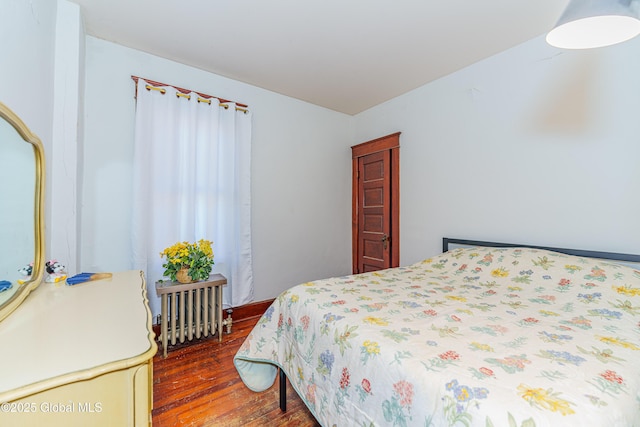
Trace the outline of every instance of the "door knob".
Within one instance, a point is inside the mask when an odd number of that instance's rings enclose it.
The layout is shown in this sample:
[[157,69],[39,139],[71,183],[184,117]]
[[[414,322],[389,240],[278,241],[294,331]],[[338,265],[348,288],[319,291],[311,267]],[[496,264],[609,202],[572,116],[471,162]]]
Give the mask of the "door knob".
[[385,250],[387,249],[387,245],[390,240],[390,237],[386,234],[384,234],[382,238],[383,246]]

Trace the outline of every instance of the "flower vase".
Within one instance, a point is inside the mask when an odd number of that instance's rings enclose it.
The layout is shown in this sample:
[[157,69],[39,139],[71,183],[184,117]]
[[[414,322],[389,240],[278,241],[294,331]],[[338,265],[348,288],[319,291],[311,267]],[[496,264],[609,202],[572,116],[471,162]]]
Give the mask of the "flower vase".
[[194,282],[194,281],[189,274],[189,268],[187,267],[182,267],[176,274],[176,278],[179,283],[186,284]]

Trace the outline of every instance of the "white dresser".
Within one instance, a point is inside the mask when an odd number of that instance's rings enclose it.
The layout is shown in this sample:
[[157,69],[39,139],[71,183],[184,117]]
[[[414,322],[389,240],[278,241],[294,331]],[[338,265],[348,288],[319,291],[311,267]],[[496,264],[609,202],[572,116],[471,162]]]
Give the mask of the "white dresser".
[[70,286],[63,284],[43,283],[8,317],[0,323],[0,426],[147,426],[151,424],[152,395],[152,359],[157,350],[152,329],[144,276],[140,271],[117,272],[109,279]]

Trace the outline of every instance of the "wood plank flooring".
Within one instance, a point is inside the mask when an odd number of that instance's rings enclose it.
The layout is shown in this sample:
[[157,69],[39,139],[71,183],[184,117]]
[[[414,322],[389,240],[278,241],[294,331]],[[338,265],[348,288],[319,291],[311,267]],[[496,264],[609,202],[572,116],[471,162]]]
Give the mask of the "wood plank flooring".
[[223,334],[223,340],[220,344],[217,336],[195,341],[191,344],[169,347],[168,357],[163,360],[161,348],[154,358],[153,413],[153,427],[193,426],[238,427],[282,426],[301,427],[320,427],[291,386],[287,383],[287,413],[282,413],[279,407],[279,388],[277,379],[271,388],[261,393],[252,392],[242,382],[233,364],[233,357],[257,321],[257,317],[252,319],[234,322],[231,334]]

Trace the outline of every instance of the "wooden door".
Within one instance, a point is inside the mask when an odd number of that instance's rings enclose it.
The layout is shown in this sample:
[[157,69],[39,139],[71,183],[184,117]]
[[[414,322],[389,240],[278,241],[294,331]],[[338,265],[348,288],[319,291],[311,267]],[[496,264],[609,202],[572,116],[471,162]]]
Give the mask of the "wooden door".
[[399,266],[399,133],[390,135],[352,147],[353,165],[353,210],[352,214],[353,246],[353,273],[361,273]]

